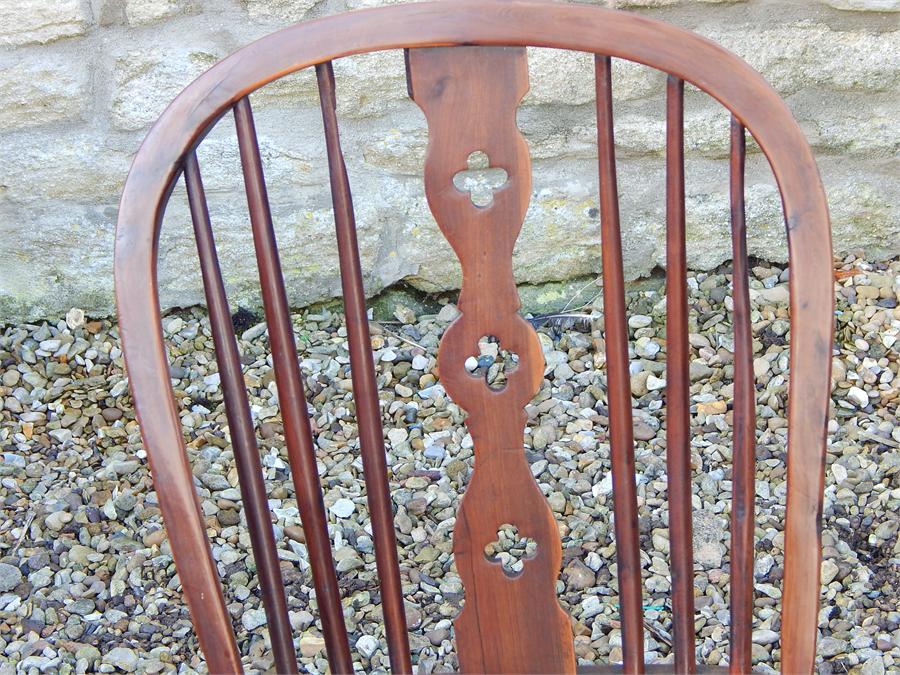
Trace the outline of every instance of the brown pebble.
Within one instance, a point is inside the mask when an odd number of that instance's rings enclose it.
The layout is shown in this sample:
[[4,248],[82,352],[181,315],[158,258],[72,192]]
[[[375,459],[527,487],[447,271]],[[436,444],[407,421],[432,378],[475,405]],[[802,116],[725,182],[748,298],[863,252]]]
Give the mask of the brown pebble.
[[167,537],[164,527],[151,532],[144,536],[143,541],[144,545],[148,547],[155,545],[160,545]]
[[106,421],[111,423],[121,419],[123,415],[123,411],[117,408],[106,408],[100,413]]
[[217,518],[220,523],[225,526],[237,525],[240,521],[240,517],[238,511],[233,509],[222,509],[217,514]]
[[305,533],[302,527],[298,526],[288,526],[284,528],[284,533],[286,537],[300,543],[305,543],[306,541]]
[[280,434],[283,433],[283,429],[282,425],[270,422],[265,422],[260,425],[260,436],[264,439],[271,439]]

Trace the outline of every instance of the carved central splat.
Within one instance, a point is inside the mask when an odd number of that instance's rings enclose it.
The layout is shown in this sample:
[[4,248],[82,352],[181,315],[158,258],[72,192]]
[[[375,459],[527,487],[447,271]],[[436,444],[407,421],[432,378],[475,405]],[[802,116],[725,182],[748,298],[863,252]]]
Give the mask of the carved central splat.
[[485,153],[478,151],[471,153],[467,159],[467,170],[458,172],[453,179],[454,185],[458,190],[469,193],[472,203],[480,207],[485,207],[491,204],[493,200],[493,193],[507,182],[508,176],[507,172],[501,168],[490,166],[489,159]]
[[[455,624],[460,666],[462,672],[575,673],[575,660],[570,619],[559,606],[555,588],[562,557],[557,523],[531,473],[524,454],[525,407],[542,383],[544,363],[540,342],[532,327],[517,314],[520,304],[512,272],[512,254],[531,196],[531,171],[527,145],[516,126],[516,108],[528,89],[526,51],[522,48],[486,47],[454,47],[409,50],[408,77],[411,95],[425,113],[430,133],[425,166],[425,190],[434,217],[460,260],[464,276],[458,304],[461,314],[445,333],[438,352],[442,383],[453,400],[468,412],[466,423],[474,441],[475,469],[459,510],[454,535],[454,556],[465,590],[465,605]],[[517,540],[533,541],[533,556],[513,575],[485,554],[486,547],[499,543],[498,530],[515,522]],[[516,368],[504,368],[505,384],[494,388],[476,373],[486,335],[493,337],[492,343],[518,357]],[[466,174],[481,151],[492,167],[506,173],[506,180],[492,183],[488,201],[465,183]]]

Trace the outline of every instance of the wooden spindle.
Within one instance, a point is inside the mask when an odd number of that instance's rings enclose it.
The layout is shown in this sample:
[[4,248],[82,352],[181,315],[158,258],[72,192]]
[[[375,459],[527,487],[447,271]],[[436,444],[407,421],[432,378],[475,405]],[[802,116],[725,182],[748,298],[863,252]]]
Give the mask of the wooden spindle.
[[353,391],[359,430],[360,444],[369,509],[371,519],[385,628],[392,671],[396,673],[411,673],[412,669],[397,551],[377,384],[367,316],[365,295],[356,232],[356,226],[349,181],[341,148],[336,110],[334,72],[330,61],[316,66],[316,71],[323,119],[341,272],[341,278],[352,373]]
[[274,366],[276,384],[297,501],[305,534],[330,665],[333,672],[352,673],[353,669],[327,526],[327,519],[317,468],[315,450],[298,360],[289,307],[282,274],[250,103],[246,96],[235,104],[234,110],[240,153]]
[[684,129],[684,82],[670,75],[667,85],[666,209],[667,219],[666,250],[666,338],[667,350],[666,373],[666,446],[670,543],[670,565],[672,581],[672,608],[676,673],[693,673],[696,669],[695,649],[692,527],[690,425],[690,395],[686,251],[685,234]]
[[749,270],[747,252],[744,191],[746,139],[744,127],[735,117],[731,121],[730,186],[733,263],[733,322],[735,353],[734,368],[732,509],[731,513],[730,648],[730,672],[734,674],[749,672],[751,667],[754,568],[755,494],[755,440],[756,414],[749,290]]
[[603,290],[606,338],[610,436],[613,479],[618,578],[622,627],[624,669],[625,673],[644,673],[644,650],[641,575],[630,383],[628,359],[628,337],[625,314],[625,300],[614,142],[611,69],[611,58],[599,55],[595,59],[603,280]]
[[277,672],[298,673],[289,618],[260,459],[227,298],[219,264],[207,204],[196,153],[191,151],[185,159],[184,176],[192,218],[216,355],[225,402],[226,412],[239,479],[243,508],[246,515],[254,559],[259,576],[263,603]]

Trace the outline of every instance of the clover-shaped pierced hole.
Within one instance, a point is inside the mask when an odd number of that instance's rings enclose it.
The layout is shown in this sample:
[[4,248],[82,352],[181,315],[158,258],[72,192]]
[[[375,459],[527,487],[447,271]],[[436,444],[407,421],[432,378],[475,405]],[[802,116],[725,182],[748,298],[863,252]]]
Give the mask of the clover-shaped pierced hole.
[[477,151],[470,154],[467,159],[468,170],[457,172],[453,179],[454,186],[462,192],[468,192],[472,203],[479,207],[485,207],[493,203],[493,193],[508,182],[508,174],[504,169],[490,166],[490,161],[487,155],[481,151]]
[[519,536],[517,527],[506,522],[498,528],[497,539],[484,547],[484,556],[487,561],[500,564],[506,576],[514,577],[520,575],[524,568],[525,561],[532,559],[537,553],[537,542],[532,538]]
[[487,385],[494,390],[499,390],[506,386],[509,374],[517,368],[519,361],[519,356],[515,353],[501,348],[499,339],[494,336],[484,336],[478,340],[478,354],[469,357],[465,363],[466,370],[473,375],[479,377],[483,376]]

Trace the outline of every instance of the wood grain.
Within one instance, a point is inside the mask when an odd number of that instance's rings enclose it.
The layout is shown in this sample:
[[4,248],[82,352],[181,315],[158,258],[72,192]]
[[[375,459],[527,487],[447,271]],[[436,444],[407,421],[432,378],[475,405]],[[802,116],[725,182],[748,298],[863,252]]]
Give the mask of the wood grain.
[[196,153],[191,153],[186,159],[184,176],[192,218],[215,348],[216,361],[220,375],[241,494],[241,506],[246,516],[276,668],[281,673],[297,673],[297,668],[285,593],[275,541],[259,452],[230,311],[219,263],[204,189]]
[[669,76],[667,86],[666,219],[666,411],[666,448],[670,542],[670,566],[672,581],[672,608],[674,635],[675,669],[677,673],[694,673],[696,666],[692,509],[690,397],[690,361],[686,248],[685,177],[684,154],[684,81]]
[[[410,50],[407,58],[411,94],[426,115],[430,137],[425,165],[425,191],[434,216],[460,260],[463,276],[458,305],[461,314],[444,333],[439,350],[440,379],[451,398],[469,413],[465,422],[474,440],[475,468],[459,509],[453,538],[456,564],[465,589],[465,605],[454,625],[461,672],[484,673],[572,673],[575,667],[572,627],[555,594],[562,556],[558,529],[551,510],[533,478],[524,453],[525,407],[542,383],[544,359],[535,329],[518,314],[520,304],[512,272],[512,254],[531,196],[531,171],[527,146],[515,123],[516,107],[528,89],[526,52],[523,48],[460,47]],[[493,203],[481,208],[453,184],[453,176],[466,169],[469,155],[478,151],[486,153],[492,165],[506,170],[508,182],[493,193]],[[501,346],[520,357],[504,388],[496,390],[466,370],[464,362],[477,352],[480,337],[498,337]],[[520,535],[537,541],[537,551],[516,577],[506,573],[498,562],[485,559],[484,547],[495,540],[501,524],[514,524]]]
[[729,662],[731,674],[736,675],[749,671],[752,663],[752,640],[754,581],[755,489],[756,455],[756,398],[749,290],[749,267],[747,251],[744,189],[746,141],[744,127],[735,119],[731,119],[730,188],[733,265],[732,281],[734,308],[733,324],[734,338],[733,468],[732,479],[730,614],[731,618]]
[[412,673],[412,668],[403,601],[383,434],[380,405],[368,321],[351,191],[340,142],[336,109],[336,92],[332,63],[316,66],[328,161],[350,355],[354,400],[356,408],[367,498],[372,526],[385,629],[392,671],[396,673]]
[[628,337],[622,253],[622,242],[615,151],[613,112],[611,58],[598,55],[595,59],[600,217],[604,312],[607,366],[607,386],[615,527],[617,572],[622,625],[624,671],[630,673],[645,672],[641,571],[635,473],[632,404],[628,355]]
[[318,606],[332,672],[350,674],[353,670],[340,595],[333,559],[322,490],[318,475],[315,447],[290,314],[253,117],[249,99],[245,97],[235,104],[234,115],[254,246],[259,274],[278,397],[295,495],[304,530]]

